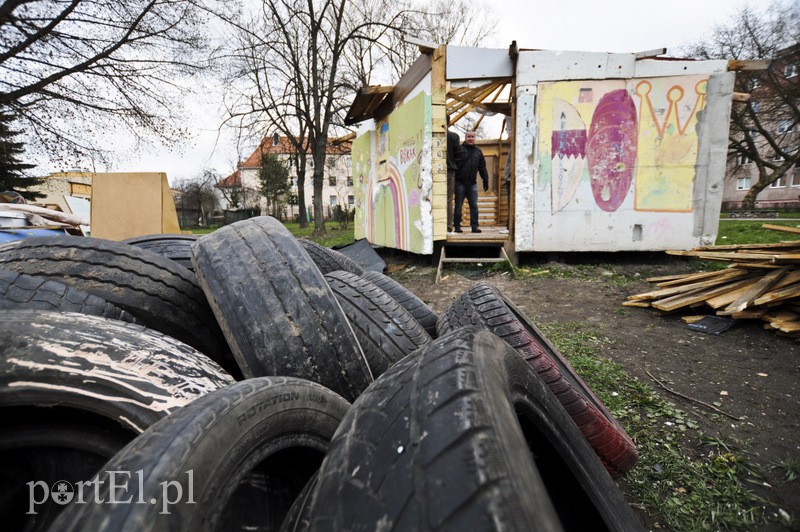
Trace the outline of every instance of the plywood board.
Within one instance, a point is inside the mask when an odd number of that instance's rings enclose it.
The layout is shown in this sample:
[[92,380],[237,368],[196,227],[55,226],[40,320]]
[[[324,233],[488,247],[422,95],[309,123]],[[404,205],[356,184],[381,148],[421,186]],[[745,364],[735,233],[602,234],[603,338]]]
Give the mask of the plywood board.
[[165,173],[152,173],[101,173],[93,175],[92,188],[91,213],[92,236],[114,240],[121,240],[142,235],[180,232],[176,211]]

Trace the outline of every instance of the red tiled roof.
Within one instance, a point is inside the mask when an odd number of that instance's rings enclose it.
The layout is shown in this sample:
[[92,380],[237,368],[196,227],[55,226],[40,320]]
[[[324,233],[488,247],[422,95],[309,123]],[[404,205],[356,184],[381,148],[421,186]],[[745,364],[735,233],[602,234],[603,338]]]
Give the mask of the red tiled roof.
[[241,177],[241,172],[237,169],[236,171],[220,181],[214,185],[217,188],[236,188],[242,186]]
[[[278,137],[277,146],[274,141],[274,136],[267,136],[261,142],[259,146],[240,166],[246,168],[257,168],[261,166],[261,153],[288,154],[292,154],[296,153],[295,147],[287,137],[283,136]],[[327,155],[349,154],[351,150],[351,142],[344,142],[336,145],[328,143],[326,150]],[[310,152],[309,148],[306,152]]]

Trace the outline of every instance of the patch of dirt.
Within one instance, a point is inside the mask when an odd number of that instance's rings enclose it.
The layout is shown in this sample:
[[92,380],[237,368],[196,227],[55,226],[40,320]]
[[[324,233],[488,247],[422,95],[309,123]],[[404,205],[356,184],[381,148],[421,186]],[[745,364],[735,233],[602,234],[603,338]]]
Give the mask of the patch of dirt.
[[[700,425],[698,431],[732,445],[765,473],[762,485],[753,484],[752,490],[772,503],[770,514],[782,509],[800,520],[800,480],[785,483],[771,467],[777,462],[788,459],[800,460],[800,344],[764,330],[761,322],[743,321],[717,336],[689,330],[678,315],[660,316],[652,309],[622,307],[628,295],[654,290],[654,285],[645,281],[646,277],[696,271],[696,266],[688,261],[660,254],[620,254],[592,257],[595,264],[587,267],[587,258],[561,255],[558,263],[539,264],[536,269],[558,269],[561,277],[544,275],[515,279],[507,272],[490,272],[485,268],[463,269],[447,266],[443,283],[434,284],[436,271],[427,257],[382,251],[382,256],[391,268],[406,265],[390,274],[438,312],[444,311],[453,300],[478,281],[487,281],[495,285],[537,324],[579,322],[598,328],[610,342],[604,343],[600,354],[622,365],[628,373],[651,385],[660,396],[693,415]],[[709,404],[718,403],[720,409],[737,417],[738,421],[715,414],[708,408],[665,391],[649,376],[648,372],[674,391]],[[703,449],[686,449],[686,454],[697,456]],[[641,514],[644,524],[653,524],[651,517]],[[783,530],[776,522],[769,529]],[[703,307],[696,314],[711,313]]]

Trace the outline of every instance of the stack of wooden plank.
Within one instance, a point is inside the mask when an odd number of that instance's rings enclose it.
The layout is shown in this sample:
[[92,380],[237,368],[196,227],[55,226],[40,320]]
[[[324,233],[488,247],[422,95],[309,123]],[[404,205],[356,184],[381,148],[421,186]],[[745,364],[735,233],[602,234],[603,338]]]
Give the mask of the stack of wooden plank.
[[[671,254],[732,263],[727,268],[715,271],[647,278],[649,282],[656,283],[657,289],[649,292],[629,296],[624,306],[653,307],[665,312],[711,307],[720,316],[730,316],[736,319],[760,319],[766,322],[764,328],[800,339],[800,240],[766,244],[725,245],[700,247],[690,251],[667,251]],[[765,228],[786,232],[800,234],[800,229],[764,224]]]

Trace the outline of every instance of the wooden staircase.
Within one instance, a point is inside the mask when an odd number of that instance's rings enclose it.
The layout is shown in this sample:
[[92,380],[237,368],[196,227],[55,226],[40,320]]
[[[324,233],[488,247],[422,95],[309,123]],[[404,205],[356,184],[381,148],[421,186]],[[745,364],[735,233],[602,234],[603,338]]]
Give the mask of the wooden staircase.
[[[478,198],[479,226],[491,226],[498,225],[499,214],[498,211],[498,198],[496,194],[492,192],[480,192]],[[468,202],[465,200],[462,207],[462,227],[470,227],[470,211]]]
[[[509,262],[512,266],[512,276],[516,276],[513,269],[513,264],[501,243],[496,243],[488,245],[464,244],[445,244],[441,247],[435,282],[437,285],[442,279],[442,272],[443,268],[446,263],[469,263],[478,264],[504,262]],[[476,256],[479,247],[496,249],[498,254],[494,257]],[[468,252],[460,254],[463,256],[448,256],[446,252],[448,245],[458,247]]]

